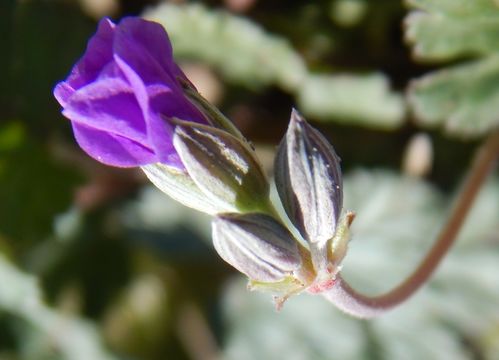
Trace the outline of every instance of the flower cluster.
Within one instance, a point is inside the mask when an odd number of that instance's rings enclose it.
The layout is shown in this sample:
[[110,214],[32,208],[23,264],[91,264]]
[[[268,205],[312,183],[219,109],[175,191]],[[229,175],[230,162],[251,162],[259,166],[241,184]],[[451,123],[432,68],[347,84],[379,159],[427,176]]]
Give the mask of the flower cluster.
[[158,188],[181,203],[214,216],[212,226],[214,247],[222,258],[249,278],[251,288],[275,293],[277,307],[291,295],[306,290],[311,293],[320,293],[334,286],[337,273],[346,250],[353,213],[342,213],[342,181],[339,160],[333,148],[321,134],[307,123],[296,111],[292,112],[289,128],[277,151],[274,169],[276,184],[280,199],[289,219],[302,238],[298,240],[285,225],[269,198],[269,182],[253,149],[237,129],[215,108],[200,96],[173,60],[172,48],[162,25],[137,18],[126,18],[116,25],[107,19],[102,20],[83,57],[74,67],[68,78],[56,86],[54,94],[63,108],[63,114],[71,121],[75,137],[81,148],[98,161],[113,166],[140,167]]

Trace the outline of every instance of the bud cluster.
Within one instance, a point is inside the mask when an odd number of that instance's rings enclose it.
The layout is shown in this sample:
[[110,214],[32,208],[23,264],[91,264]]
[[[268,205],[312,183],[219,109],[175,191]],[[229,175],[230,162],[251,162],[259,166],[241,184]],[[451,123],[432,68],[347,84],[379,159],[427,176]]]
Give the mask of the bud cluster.
[[342,213],[342,179],[339,158],[324,136],[306,122],[298,112],[293,110],[288,130],[277,151],[274,166],[275,181],[280,200],[290,221],[302,237],[298,240],[282,221],[269,198],[269,182],[251,145],[232,124],[215,108],[203,99],[189,83],[184,83],[184,92],[209,121],[208,125],[185,121],[175,118],[167,120],[176,124],[172,142],[184,166],[183,170],[159,163],[142,166],[143,171],[156,186],[171,197],[185,205],[214,216],[212,224],[212,235],[215,249],[224,260],[249,278],[249,288],[273,293],[278,309],[289,296],[305,291],[316,294],[329,289],[333,286],[343,258],[346,253],[349,236],[349,228],[354,216],[351,212]]
[[214,247],[223,259],[249,277],[251,288],[275,293],[278,307],[291,295],[306,290],[312,293],[319,293],[332,287],[347,247],[349,226],[353,218],[353,213],[342,214],[342,182],[339,159],[331,145],[295,111],[292,112],[289,128],[277,151],[274,173],[280,199],[289,219],[302,238],[298,240],[284,224],[269,198],[269,182],[251,144],[223,114],[200,95],[174,61],[172,47],[165,29],[160,24],[135,17],[126,17],[117,24],[106,18],[100,21],[97,31],[89,41],[85,54],[75,65],[67,78],[55,86],[54,95],[63,108],[63,113],[71,122],[76,140],[85,152],[98,161],[111,166],[124,167],[140,166],[152,183],[165,193],[185,205],[214,216],[213,225]]

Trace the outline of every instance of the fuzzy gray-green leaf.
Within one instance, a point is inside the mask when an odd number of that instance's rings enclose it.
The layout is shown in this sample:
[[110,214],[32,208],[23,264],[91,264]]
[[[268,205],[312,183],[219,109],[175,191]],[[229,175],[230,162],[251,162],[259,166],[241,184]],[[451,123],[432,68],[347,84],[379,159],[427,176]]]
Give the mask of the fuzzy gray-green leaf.
[[479,136],[499,126],[499,89],[497,85],[499,81],[499,55],[495,55],[463,65],[459,65],[432,73],[412,82],[408,94],[409,102],[418,120],[425,125],[433,126],[438,125],[443,125],[446,131],[453,134],[463,136]]
[[427,60],[445,60],[472,55],[485,55],[497,53],[499,45],[499,6],[496,0],[409,0],[408,5],[418,10],[411,11],[406,19],[406,39],[413,44],[413,52],[417,58]]
[[377,72],[364,75],[350,74],[309,74],[297,90],[297,100],[304,114],[318,120],[325,121],[333,119],[339,122],[354,125],[362,125],[386,130],[397,128],[402,124],[405,112],[405,108],[402,96],[390,90],[389,79],[384,75]]

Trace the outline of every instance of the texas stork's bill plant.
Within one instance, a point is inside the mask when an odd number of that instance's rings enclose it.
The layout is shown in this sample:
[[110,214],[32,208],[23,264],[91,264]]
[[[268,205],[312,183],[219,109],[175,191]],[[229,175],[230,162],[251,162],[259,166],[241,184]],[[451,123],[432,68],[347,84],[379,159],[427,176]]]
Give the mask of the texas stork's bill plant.
[[[292,111],[288,129],[277,150],[274,165],[275,183],[285,214],[279,215],[269,197],[270,184],[252,146],[232,123],[202,97],[174,61],[168,35],[160,24],[129,16],[116,25],[107,18],[100,21],[96,34],[90,39],[85,53],[73,68],[67,79],[57,84],[53,93],[63,109],[62,114],[70,120],[76,140],[84,151],[99,162],[116,167],[140,167],[151,181],[165,193],[183,204],[213,216],[212,233],[214,246],[220,257],[249,278],[249,288],[272,293],[278,309],[292,295],[304,292],[320,294],[348,313],[363,317],[374,316],[404,300],[427,279],[445,251],[429,262],[425,262],[405,283],[387,294],[371,298],[355,292],[340,276],[341,263],[347,251],[350,227],[355,215],[343,209],[342,177],[339,158],[330,143],[296,111]],[[442,234],[444,245],[455,234]],[[458,218],[464,211],[457,209]],[[282,220],[286,214],[290,221]]]

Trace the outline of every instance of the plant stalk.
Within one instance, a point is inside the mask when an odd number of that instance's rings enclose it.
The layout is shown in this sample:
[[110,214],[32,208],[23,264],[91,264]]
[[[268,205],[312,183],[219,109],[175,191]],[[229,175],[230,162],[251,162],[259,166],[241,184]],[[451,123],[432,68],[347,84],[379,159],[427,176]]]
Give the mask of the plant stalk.
[[360,293],[354,289],[338,274],[335,285],[331,290],[323,293],[324,297],[346,313],[361,318],[370,318],[378,316],[393,308],[406,300],[428,280],[454,242],[475,199],[491,170],[499,154],[499,130],[490,135],[479,149],[476,155],[460,192],[447,220],[433,245],[421,263],[411,275],[396,287],[388,292],[377,296],[368,296]]

